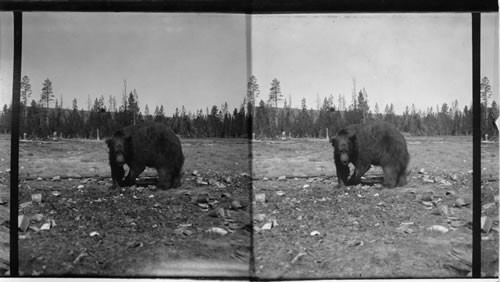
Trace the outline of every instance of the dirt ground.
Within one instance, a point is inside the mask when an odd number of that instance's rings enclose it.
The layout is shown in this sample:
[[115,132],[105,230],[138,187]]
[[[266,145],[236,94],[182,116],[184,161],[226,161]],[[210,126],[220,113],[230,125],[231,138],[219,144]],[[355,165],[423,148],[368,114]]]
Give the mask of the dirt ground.
[[9,180],[10,162],[10,136],[2,134],[0,136],[0,276],[8,275],[10,263],[10,223],[10,184]]
[[[472,137],[451,137],[439,138],[407,137],[409,151],[411,155],[409,183],[405,187],[392,189],[383,189],[380,184],[351,187],[347,190],[334,189],[337,182],[334,171],[333,150],[329,142],[322,140],[256,141],[252,144],[254,197],[253,208],[255,269],[257,277],[271,279],[398,277],[402,278],[419,277],[463,277],[470,275],[472,254]],[[498,195],[498,143],[483,150],[483,191],[488,191],[488,196],[483,197],[483,211],[489,213],[493,228],[483,235],[482,245],[490,251],[483,255],[483,276],[498,276],[498,197],[495,202],[494,195]],[[366,175],[365,183],[377,182],[383,174],[380,168],[373,168]]]
[[247,140],[191,140],[182,140],[185,157],[183,184],[180,188],[165,191],[157,190],[152,181],[156,174],[155,170],[146,170],[140,178],[142,185],[110,191],[111,183],[106,144],[102,141],[78,140],[65,140],[45,142],[20,142],[20,212],[29,224],[24,232],[19,232],[19,268],[21,276],[151,276],[164,276],[248,277],[250,273],[251,239],[250,194],[251,185],[249,155],[249,146]]

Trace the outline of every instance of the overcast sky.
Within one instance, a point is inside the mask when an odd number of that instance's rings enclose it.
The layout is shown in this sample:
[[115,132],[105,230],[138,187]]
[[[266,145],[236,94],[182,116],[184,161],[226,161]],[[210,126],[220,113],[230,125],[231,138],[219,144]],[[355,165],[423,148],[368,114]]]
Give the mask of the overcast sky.
[[[147,103],[152,113],[155,106],[163,104],[167,115],[183,105],[190,111],[228,102],[231,111],[240,105],[246,92],[247,68],[246,15],[208,14],[116,13],[23,13],[23,57],[22,74],[30,76],[33,92],[32,99],[39,99],[43,81],[48,78],[52,81],[54,93],[59,100],[62,94],[64,107],[70,107],[73,98],[77,98],[79,108],[87,108],[88,94],[93,100],[101,95],[105,96],[107,105],[109,95],[115,96],[120,104],[123,88],[123,79],[127,79],[128,92],[134,88],[138,91],[141,111]],[[292,100],[292,106],[297,107],[304,96],[309,107],[316,108],[316,100],[333,94],[337,104],[338,93],[345,96],[347,104],[351,104],[352,79],[356,78],[356,88],[366,88],[371,111],[377,101],[382,112],[386,104],[393,103],[398,114],[413,103],[419,110],[458,99],[460,108],[472,102],[471,68],[471,14],[423,14],[253,15],[251,20],[252,72],[257,78],[261,92],[260,98],[267,99],[272,78],[278,78],[284,98]],[[12,95],[12,38],[13,18],[11,12],[1,12],[0,17],[0,104],[10,103]],[[482,76],[488,76],[493,85],[494,94],[498,96],[498,14],[482,15]]]
[[[58,100],[62,94],[64,107],[71,107],[71,101],[76,97],[80,108],[87,108],[89,94],[93,102],[95,98],[104,95],[107,106],[109,95],[116,96],[120,106],[124,87],[123,80],[127,79],[127,93],[136,88],[139,98],[139,105],[142,111],[147,103],[152,114],[156,105],[164,105],[166,115],[171,115],[177,106],[179,110],[183,104],[191,112],[215,105],[219,107],[226,101],[231,111],[242,103],[246,90],[247,69],[246,44],[246,28],[245,15],[200,14],[121,13],[23,13],[23,49],[22,74],[30,77],[34,99],[39,100],[43,82],[47,77],[52,81],[54,94]],[[10,52],[3,52],[6,44],[2,44],[2,61],[11,57]],[[12,26],[12,19],[5,21],[5,15],[2,15],[2,31],[5,24]],[[2,96],[10,96],[11,88],[2,88]],[[11,80],[13,75],[2,70],[2,83],[4,74]],[[2,41],[9,33],[2,32]]]
[[[260,85],[261,99],[267,99],[271,82],[275,77],[279,80],[284,98],[292,100],[292,107],[299,107],[301,99],[305,96],[308,108],[317,108],[317,97],[323,98],[333,94],[335,103],[338,103],[338,94],[344,94],[348,106],[352,100],[353,78],[355,78],[357,90],[366,89],[372,112],[377,102],[382,113],[386,104],[394,103],[396,113],[403,113],[405,106],[414,104],[420,110],[432,106],[435,110],[436,104],[449,103],[457,98],[461,109],[472,102],[472,63],[471,14],[449,14],[382,14],[304,15],[260,15],[252,17],[252,71]],[[498,56],[493,60],[493,41],[498,42],[498,30],[494,31],[493,17],[489,17],[482,22],[484,45],[489,47],[483,54],[484,75],[488,76],[491,81],[498,77]],[[497,67],[495,74],[493,70],[494,63]]]

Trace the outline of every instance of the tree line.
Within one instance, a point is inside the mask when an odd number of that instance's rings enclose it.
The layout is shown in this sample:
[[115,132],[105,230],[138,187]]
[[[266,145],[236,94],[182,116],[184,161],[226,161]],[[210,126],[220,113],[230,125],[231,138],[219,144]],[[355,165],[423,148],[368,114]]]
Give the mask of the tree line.
[[[356,87],[356,82],[354,78],[350,104],[347,104],[345,95],[339,94],[335,100],[333,94],[320,100],[317,96],[316,103],[316,109],[307,106],[306,98],[301,98],[300,107],[294,108],[291,104],[291,97],[287,100],[281,92],[280,82],[276,78],[272,80],[266,100],[262,99],[256,103],[260,94],[260,87],[254,75],[249,80],[247,90],[247,99],[254,107],[252,111],[255,117],[253,131],[256,136],[265,137],[280,137],[284,132],[286,136],[324,138],[333,134],[347,125],[362,123],[371,120],[383,120],[394,124],[399,131],[417,135],[433,136],[438,135],[472,135],[472,125],[473,113],[470,104],[460,108],[457,100],[439,105],[431,106],[424,110],[416,109],[415,105],[407,106],[402,115],[395,115],[393,104],[385,105],[383,112],[376,102],[373,112],[368,103],[368,94],[365,87],[358,91]],[[484,138],[494,138],[499,136],[495,123],[499,113],[497,101],[489,101],[493,95],[488,77],[483,77],[481,84],[481,131]],[[278,101],[283,101],[284,107],[278,107]]]
[[[54,133],[65,138],[108,138],[116,129],[133,124],[154,121],[166,124],[177,134],[184,138],[249,138],[253,136],[260,138],[279,138],[284,132],[287,137],[303,137],[324,138],[330,136],[347,125],[361,123],[371,120],[384,120],[393,124],[401,131],[416,135],[472,135],[472,106],[460,108],[457,100],[439,105],[431,106],[424,110],[416,109],[414,105],[407,106],[402,115],[396,115],[392,104],[386,105],[382,111],[376,103],[373,111],[368,104],[368,93],[364,87],[358,91],[354,79],[350,103],[348,104],[344,95],[340,94],[335,98],[331,95],[322,99],[316,98],[316,110],[308,106],[305,98],[301,99],[299,107],[292,107],[291,98],[287,100],[281,91],[280,81],[276,78],[272,80],[267,97],[260,99],[260,87],[255,76],[249,78],[246,94],[240,106],[232,111],[228,109],[227,103],[209,108],[199,109],[194,112],[186,112],[185,107],[177,108],[171,116],[166,116],[162,105],[156,107],[152,112],[147,104],[141,112],[137,89],[127,92],[125,80],[120,104],[116,102],[116,97],[109,95],[107,102],[103,94],[92,102],[89,95],[87,109],[79,108],[77,99],[73,99],[71,108],[63,108],[63,96],[58,99],[54,95],[51,79],[46,79],[43,83],[39,100],[33,99],[28,103],[32,95],[32,91],[28,76],[23,76],[21,83],[21,112],[19,120],[20,132],[30,138],[47,138]],[[493,138],[499,135],[495,123],[499,110],[496,101],[489,102],[493,93],[488,78],[484,77],[481,83],[481,130],[483,137]],[[11,120],[11,107],[4,105],[0,118],[0,130],[5,133],[10,132]],[[278,107],[278,102],[283,102],[283,107]]]
[[[21,83],[21,104],[19,124],[21,137],[25,134],[31,139],[52,137],[55,132],[58,137],[71,138],[103,138],[111,136],[113,132],[119,128],[130,125],[153,121],[163,123],[170,127],[177,134],[185,138],[246,138],[250,136],[247,131],[251,128],[250,117],[246,112],[244,102],[240,107],[230,111],[226,102],[220,106],[214,105],[210,108],[200,109],[194,113],[186,111],[184,106],[177,108],[172,116],[166,116],[163,105],[157,106],[152,113],[146,104],[143,112],[140,108],[138,91],[134,89],[128,93],[126,89],[126,81],[120,105],[115,96],[109,96],[107,102],[103,94],[92,102],[90,95],[87,109],[79,108],[77,98],[73,99],[71,108],[63,108],[62,95],[59,100],[54,96],[50,79],[46,79],[43,84],[39,100],[32,99],[28,105],[32,92],[28,76],[24,76]],[[10,132],[11,116],[11,106],[4,105],[0,120],[0,130],[5,133]]]

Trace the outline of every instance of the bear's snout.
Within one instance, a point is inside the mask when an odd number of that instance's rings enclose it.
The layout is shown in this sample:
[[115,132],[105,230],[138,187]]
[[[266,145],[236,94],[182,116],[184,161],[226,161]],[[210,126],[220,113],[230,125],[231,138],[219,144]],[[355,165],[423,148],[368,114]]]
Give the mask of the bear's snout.
[[116,164],[119,166],[123,166],[125,163],[125,159],[123,155],[117,155],[116,158]]
[[341,163],[344,165],[348,165],[349,161],[349,157],[348,154],[344,153],[345,154],[341,154],[340,159]]

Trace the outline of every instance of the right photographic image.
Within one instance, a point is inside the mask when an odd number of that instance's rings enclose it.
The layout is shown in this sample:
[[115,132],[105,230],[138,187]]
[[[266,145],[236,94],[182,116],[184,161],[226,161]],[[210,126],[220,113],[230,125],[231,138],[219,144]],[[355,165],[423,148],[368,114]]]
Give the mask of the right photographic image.
[[[379,278],[471,277],[472,273],[472,243],[473,141],[472,28],[471,13],[445,13],[409,14],[293,14],[253,15],[251,21],[251,75],[248,83],[247,98],[253,118],[252,152],[254,253],[254,276],[264,279]],[[481,157],[481,174],[481,277],[498,277],[498,127],[498,13],[481,14]]]

